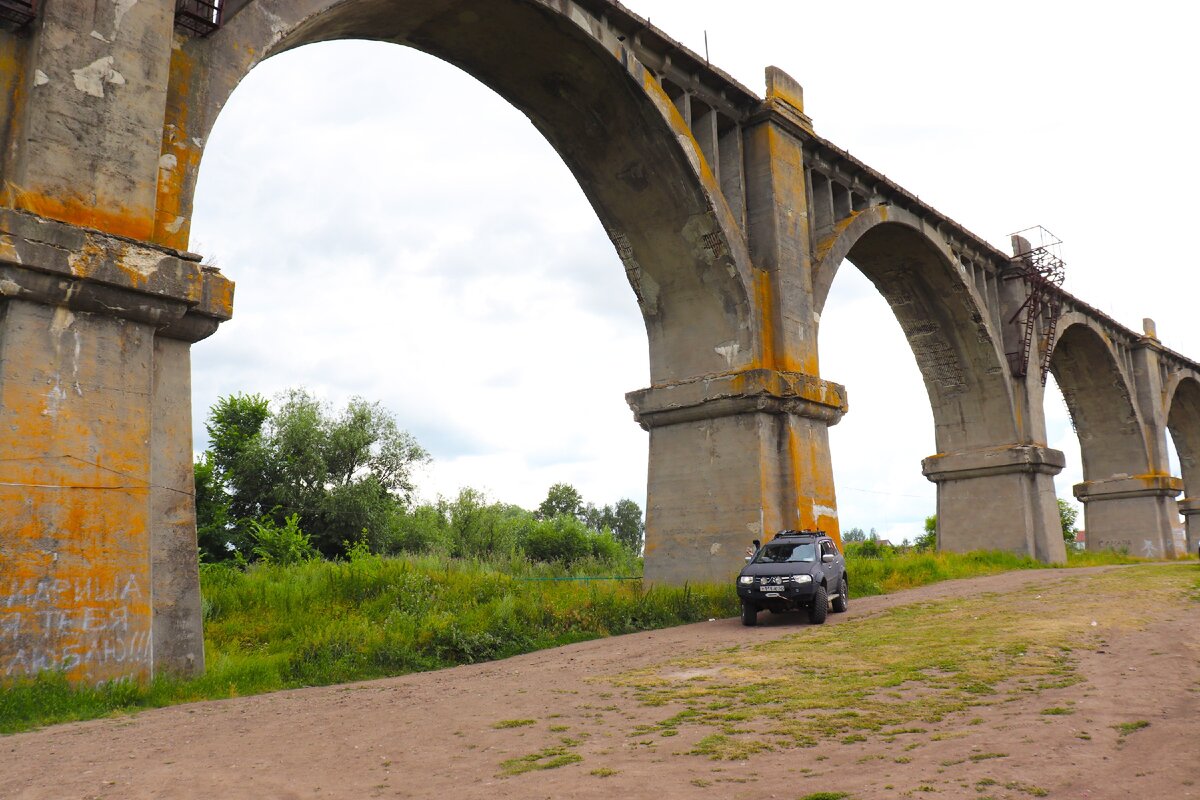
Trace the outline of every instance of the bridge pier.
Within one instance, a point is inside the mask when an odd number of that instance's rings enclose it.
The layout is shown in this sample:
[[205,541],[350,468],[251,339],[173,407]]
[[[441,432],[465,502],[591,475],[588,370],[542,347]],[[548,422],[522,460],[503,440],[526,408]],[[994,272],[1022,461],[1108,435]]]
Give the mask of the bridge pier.
[[1182,515],[1185,522],[1187,554],[1197,554],[1200,549],[1200,498],[1180,498],[1177,503],[1178,513]]
[[979,550],[1001,550],[1030,555],[1046,563],[1065,563],[1066,556],[1052,478],[1066,465],[1063,453],[1053,449],[1031,445],[1013,445],[966,452],[934,455],[923,460],[922,471],[929,480],[937,484],[938,549],[956,552]]
[[1084,506],[1088,550],[1122,550],[1134,556],[1150,558],[1171,558],[1176,556],[1172,523],[1179,512],[1173,499],[1182,492],[1182,480],[1168,475],[1149,475],[1098,481],[1086,481],[1073,487],[1074,495]]
[[784,528],[819,528],[836,537],[839,533],[827,428],[838,421],[847,409],[843,387],[806,375],[761,369],[708,377],[633,392],[626,396],[639,423],[650,432],[647,526],[657,534],[646,542],[645,577],[649,582],[727,581],[741,569],[747,544]]
[[163,671],[194,675],[204,670],[191,465],[190,343],[210,334],[229,313],[233,286],[188,254],[152,247],[23,213],[0,210],[0,431],[0,576],[0,679],[30,676],[47,669],[63,671],[72,682],[94,684],[115,679],[146,678]]

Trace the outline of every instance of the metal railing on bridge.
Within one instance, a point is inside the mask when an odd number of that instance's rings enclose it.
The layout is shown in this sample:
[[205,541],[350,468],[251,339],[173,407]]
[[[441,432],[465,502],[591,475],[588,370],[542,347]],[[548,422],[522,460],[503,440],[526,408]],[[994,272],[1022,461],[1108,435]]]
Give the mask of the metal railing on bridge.
[[180,31],[192,36],[206,36],[221,27],[224,1],[220,0],[177,0],[175,14],[175,25]]
[[37,7],[36,0],[0,0],[0,25],[11,28],[20,28],[32,21],[37,16]]

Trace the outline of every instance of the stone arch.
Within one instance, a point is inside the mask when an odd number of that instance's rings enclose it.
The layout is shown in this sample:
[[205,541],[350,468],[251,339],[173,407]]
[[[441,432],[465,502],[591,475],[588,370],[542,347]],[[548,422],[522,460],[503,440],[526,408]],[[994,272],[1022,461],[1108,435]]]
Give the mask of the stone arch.
[[846,259],[856,266],[886,299],[901,326],[917,361],[933,410],[936,446],[940,453],[964,452],[1022,441],[1014,413],[1014,401],[998,336],[991,328],[985,305],[942,239],[914,214],[883,204],[857,213],[828,245],[814,272],[815,309],[821,313],[840,264]]
[[227,98],[250,70],[268,56],[307,44],[338,39],[373,39],[413,47],[457,66],[484,83],[522,111],[563,158],[611,236],[641,308],[648,332],[651,376],[655,384],[745,368],[755,354],[747,246],[699,146],[654,74],[638,61],[618,34],[576,2],[553,0],[417,0],[400,4],[386,0],[248,0],[219,31],[204,39],[188,40],[174,50],[155,217],[156,242],[186,248],[193,194],[206,138]]
[[1057,340],[1051,358],[1050,367],[1066,402],[1079,439],[1084,481],[1101,481],[1144,474],[1150,471],[1149,456],[1143,431],[1142,420],[1134,398],[1133,384],[1121,363],[1108,336],[1079,312],[1069,312],[1059,320]]
[[1189,498],[1200,497],[1200,376],[1189,371],[1175,376],[1164,393],[1167,401],[1167,424],[1179,459],[1185,494]]

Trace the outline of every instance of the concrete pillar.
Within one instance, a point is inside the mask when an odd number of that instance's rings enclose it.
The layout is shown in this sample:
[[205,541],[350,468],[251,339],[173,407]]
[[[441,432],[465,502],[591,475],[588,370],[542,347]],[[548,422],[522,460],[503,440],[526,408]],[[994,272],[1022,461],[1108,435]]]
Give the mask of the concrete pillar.
[[1177,504],[1178,513],[1182,515],[1185,521],[1186,541],[1186,555],[1200,555],[1200,499],[1192,498],[1180,498]]
[[1173,499],[1182,493],[1182,480],[1168,475],[1144,475],[1135,477],[1083,482],[1074,486],[1075,497],[1084,505],[1088,550],[1120,550],[1134,556],[1149,558],[1172,558],[1176,556],[1173,529],[1173,523],[1179,512]]
[[1128,472],[1103,478],[1086,480],[1074,487],[1074,494],[1084,505],[1088,550],[1120,549],[1136,556],[1151,558],[1176,558],[1174,529],[1178,521],[1178,508],[1174,500],[1183,490],[1182,479],[1171,476],[1166,444],[1167,430],[1167,412],[1162,403],[1163,389],[1160,363],[1161,343],[1156,339],[1154,321],[1146,318],[1143,322],[1145,333],[1130,352],[1132,391],[1145,444],[1146,466],[1140,463],[1128,465]]
[[151,463],[151,528],[150,549],[153,607],[154,673],[169,672],[180,675],[201,674],[204,668],[204,648],[198,568],[192,442],[190,342],[160,337],[155,340],[153,368]]
[[15,83],[12,99],[7,101],[6,147],[0,153],[0,204],[85,227],[138,239],[149,239],[153,233],[156,190],[160,161],[167,80],[173,41],[174,3],[169,0],[130,2],[94,2],[90,0],[59,0],[39,3],[39,17],[24,34],[4,34],[0,52],[12,45],[18,49],[16,62],[0,68]]
[[782,528],[817,528],[838,535],[827,428],[847,410],[842,387],[807,376],[763,370],[752,371],[645,389],[626,396],[640,424],[650,432],[645,575],[650,582],[727,581],[742,567],[745,550],[752,540],[767,538]]
[[31,676],[42,670],[60,670],[73,682],[92,684],[124,679],[144,679],[164,670],[191,675],[203,669],[191,462],[189,344],[212,333],[231,310],[233,285],[186,254],[150,247],[22,213],[0,210],[0,506],[6,510],[0,517],[0,680]]
[[145,403],[150,396],[154,330],[150,325],[12,299],[4,301],[0,335],[0,500],[5,511],[0,524],[0,678],[27,677],[43,670],[62,670],[71,680],[95,683],[118,678],[149,678],[152,660],[149,544],[151,475],[144,447],[151,434]]
[[[1066,555],[1052,477],[1066,465],[1061,451],[1034,445],[1013,445],[962,453],[940,454],[922,460],[922,470],[926,477],[937,484],[938,549],[959,552],[978,550],[1001,550],[1030,555],[1045,563],[1064,563]],[[943,536],[942,531],[953,531],[953,536]]]

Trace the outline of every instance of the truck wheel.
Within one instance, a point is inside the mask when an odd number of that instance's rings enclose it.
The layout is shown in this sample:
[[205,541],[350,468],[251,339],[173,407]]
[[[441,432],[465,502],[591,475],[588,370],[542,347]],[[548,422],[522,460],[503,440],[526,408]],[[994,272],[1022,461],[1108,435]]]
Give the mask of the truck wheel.
[[847,611],[848,607],[848,584],[846,579],[843,575],[838,590],[839,596],[832,601],[832,611],[839,613]]
[[823,585],[817,587],[812,604],[809,610],[809,621],[813,624],[823,624],[826,620],[829,605],[827,588]]
[[752,604],[748,602],[742,602],[742,622],[744,626],[755,626],[757,622],[758,609]]

